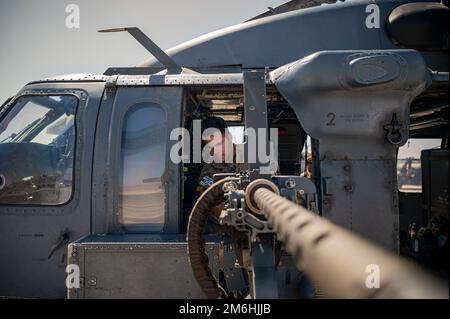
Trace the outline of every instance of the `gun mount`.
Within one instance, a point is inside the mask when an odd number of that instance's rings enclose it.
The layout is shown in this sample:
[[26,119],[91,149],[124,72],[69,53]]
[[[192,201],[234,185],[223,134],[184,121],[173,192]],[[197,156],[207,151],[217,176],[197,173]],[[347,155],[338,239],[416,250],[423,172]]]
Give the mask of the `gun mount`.
[[[226,203],[219,222],[247,235],[248,242],[240,247],[247,258],[242,265],[248,272],[250,286],[250,293],[253,298],[264,298],[277,296],[275,273],[279,260],[278,253],[274,248],[277,241],[282,242],[286,250],[291,254],[298,269],[306,274],[312,281],[315,288],[315,294],[331,298],[367,298],[422,299],[426,298],[441,299],[448,298],[448,288],[443,287],[441,283],[412,264],[381,247],[333,223],[307,208],[313,207],[316,196],[315,192],[308,188],[308,180],[301,177],[279,176],[260,176],[256,170],[239,176],[216,176],[219,180],[199,199],[191,216],[188,233],[188,253],[195,278],[206,295],[211,298],[230,297],[213,276],[208,267],[204,243],[202,237],[208,212],[214,205],[225,199]],[[382,275],[372,283],[370,275],[373,271]]]

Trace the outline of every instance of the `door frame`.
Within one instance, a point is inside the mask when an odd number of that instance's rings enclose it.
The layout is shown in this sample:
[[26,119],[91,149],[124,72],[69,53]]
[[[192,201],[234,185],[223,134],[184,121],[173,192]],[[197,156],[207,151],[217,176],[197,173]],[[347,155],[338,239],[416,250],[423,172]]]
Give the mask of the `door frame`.
[[119,185],[121,141],[122,128],[124,117],[131,108],[140,103],[147,102],[155,103],[165,111],[167,116],[167,131],[165,169],[162,180],[165,186],[165,223],[160,233],[169,234],[178,234],[181,229],[180,225],[181,221],[180,210],[181,204],[180,195],[181,165],[172,163],[170,156],[170,133],[172,129],[181,125],[181,115],[184,108],[184,96],[183,87],[179,86],[119,86],[104,100],[99,116],[93,167],[94,169],[92,194],[93,200],[93,234],[105,234],[109,233],[118,234],[128,232],[119,224],[119,215],[118,202],[120,185]]

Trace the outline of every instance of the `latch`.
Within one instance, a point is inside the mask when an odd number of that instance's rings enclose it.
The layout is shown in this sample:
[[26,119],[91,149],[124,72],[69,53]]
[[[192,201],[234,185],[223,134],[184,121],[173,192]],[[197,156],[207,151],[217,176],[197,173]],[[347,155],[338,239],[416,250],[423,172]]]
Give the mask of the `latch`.
[[384,126],[384,130],[388,131],[386,132],[386,138],[391,144],[396,145],[401,145],[404,140],[404,131],[406,130],[406,126],[398,121],[397,117],[397,113],[393,113],[393,115],[390,123],[385,125]]
[[58,240],[52,247],[48,257],[49,260],[55,252],[60,248],[68,243],[70,238],[70,234],[68,229],[65,229],[61,234],[58,239]]

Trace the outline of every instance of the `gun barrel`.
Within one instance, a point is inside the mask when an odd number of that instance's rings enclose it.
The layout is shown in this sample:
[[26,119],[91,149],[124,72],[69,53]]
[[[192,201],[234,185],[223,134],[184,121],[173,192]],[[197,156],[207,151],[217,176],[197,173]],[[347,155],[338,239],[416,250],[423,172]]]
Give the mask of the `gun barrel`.
[[355,234],[348,231],[278,195],[266,188],[260,187],[253,192],[254,201],[264,213],[271,224],[279,239],[285,244],[286,248],[292,255],[299,269],[305,272],[325,297],[338,298],[448,298],[448,288],[439,281],[428,275],[411,263],[399,257]]

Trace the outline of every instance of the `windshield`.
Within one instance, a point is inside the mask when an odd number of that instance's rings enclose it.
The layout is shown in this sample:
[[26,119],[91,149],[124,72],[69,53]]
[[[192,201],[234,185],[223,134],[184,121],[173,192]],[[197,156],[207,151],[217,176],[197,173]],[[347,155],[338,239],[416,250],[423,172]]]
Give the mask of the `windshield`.
[[73,126],[74,114],[74,103],[76,103],[76,98],[71,96],[35,96],[31,97],[20,97],[11,111],[0,124],[0,143],[11,142],[33,142],[48,145],[55,142],[55,139],[69,128]]
[[78,100],[75,96],[67,95],[49,95],[45,96],[23,96],[17,99],[0,122],[0,204],[34,204],[49,205],[66,203],[70,198],[72,193],[72,177],[75,140],[75,114]]

